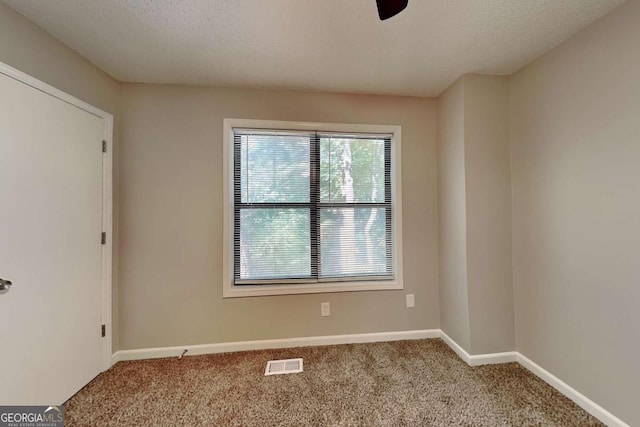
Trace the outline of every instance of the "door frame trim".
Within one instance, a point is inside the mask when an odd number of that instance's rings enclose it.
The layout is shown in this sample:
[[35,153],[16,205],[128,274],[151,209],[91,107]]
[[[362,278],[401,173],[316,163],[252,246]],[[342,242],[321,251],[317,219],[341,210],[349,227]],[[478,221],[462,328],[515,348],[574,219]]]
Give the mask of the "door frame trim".
[[[105,128],[102,136],[107,145],[107,152],[103,154],[103,231],[107,233],[106,243],[102,247],[101,308],[102,323],[106,326],[106,335],[102,341],[102,352],[101,367],[103,371],[111,367],[112,363],[112,285],[113,273],[112,269],[113,245],[113,131],[113,115],[89,104],[50,85],[38,79],[8,65],[0,61],[0,73],[43,92],[87,112],[104,120]],[[96,333],[101,332],[96,327]],[[99,243],[98,236],[95,241]]]

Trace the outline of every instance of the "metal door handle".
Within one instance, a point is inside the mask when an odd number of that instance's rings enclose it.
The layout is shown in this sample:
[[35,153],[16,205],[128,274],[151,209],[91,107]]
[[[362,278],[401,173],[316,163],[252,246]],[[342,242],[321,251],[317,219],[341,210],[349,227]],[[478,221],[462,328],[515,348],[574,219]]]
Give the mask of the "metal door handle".
[[11,288],[12,284],[12,282],[7,280],[1,279],[0,280],[0,291],[8,290]]

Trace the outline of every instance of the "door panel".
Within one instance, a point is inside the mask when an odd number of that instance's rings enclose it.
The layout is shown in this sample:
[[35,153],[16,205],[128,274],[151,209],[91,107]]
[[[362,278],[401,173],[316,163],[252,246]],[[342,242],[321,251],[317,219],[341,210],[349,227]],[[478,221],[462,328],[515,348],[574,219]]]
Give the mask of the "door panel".
[[102,348],[100,332],[101,318],[101,293],[102,165],[101,142],[105,127],[105,120],[0,73],[0,277],[14,282],[12,288],[0,295],[0,405],[61,404],[100,372]]

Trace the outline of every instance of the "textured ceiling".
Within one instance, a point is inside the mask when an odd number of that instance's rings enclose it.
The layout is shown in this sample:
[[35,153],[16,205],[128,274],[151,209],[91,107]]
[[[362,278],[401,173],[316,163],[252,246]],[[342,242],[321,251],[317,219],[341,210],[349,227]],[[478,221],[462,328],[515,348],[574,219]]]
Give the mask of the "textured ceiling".
[[510,74],[617,6],[625,0],[410,0],[408,8],[399,15],[384,22],[378,21],[375,0],[4,0],[11,6],[120,81],[301,89],[340,92],[436,96],[462,73]]

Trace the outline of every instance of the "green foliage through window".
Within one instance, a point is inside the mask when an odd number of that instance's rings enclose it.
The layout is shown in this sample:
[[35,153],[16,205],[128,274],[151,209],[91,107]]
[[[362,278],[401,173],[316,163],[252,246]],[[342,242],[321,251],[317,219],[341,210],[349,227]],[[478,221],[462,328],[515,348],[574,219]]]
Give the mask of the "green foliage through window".
[[391,160],[391,135],[356,135],[248,129],[234,129],[234,272],[236,284],[261,283],[274,280],[284,282],[288,280],[309,281],[375,278],[386,279],[393,277],[392,248]]

